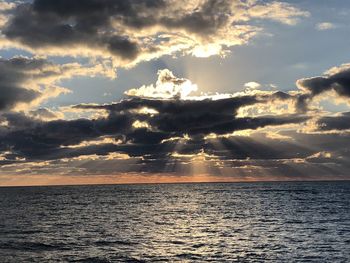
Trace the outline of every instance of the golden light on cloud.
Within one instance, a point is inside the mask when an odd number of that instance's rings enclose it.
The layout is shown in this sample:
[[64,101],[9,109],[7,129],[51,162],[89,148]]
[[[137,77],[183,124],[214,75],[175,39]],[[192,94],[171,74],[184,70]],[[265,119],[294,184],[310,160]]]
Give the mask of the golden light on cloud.
[[205,46],[196,46],[191,52],[194,56],[198,57],[203,58],[209,57],[215,55],[220,55],[222,56],[226,53],[222,51],[222,47],[219,45],[213,44],[209,44]]
[[[256,1],[244,1],[240,0],[224,1],[214,4],[209,8],[207,1],[201,1],[185,2],[168,1],[156,8],[138,3],[133,3],[140,10],[132,20],[127,14],[113,13],[119,8],[110,8],[110,12],[107,22],[96,25],[98,30],[91,30],[91,34],[87,35],[80,31],[79,22],[82,14],[73,12],[70,17],[56,17],[59,21],[47,19],[45,24],[38,26],[44,14],[40,12],[32,12],[33,6],[22,3],[15,4],[4,2],[0,7],[0,23],[3,33],[0,41],[2,48],[11,48],[15,47],[41,56],[62,56],[98,58],[113,64],[113,68],[119,67],[130,68],[143,61],[147,61],[167,55],[190,54],[199,57],[207,57],[215,55],[223,56],[228,52],[230,47],[246,44],[252,37],[263,30],[259,27],[248,24],[256,18],[277,21],[283,24],[294,25],[302,18],[309,16],[308,12],[299,9],[287,3],[260,3]],[[71,27],[73,39],[64,38],[59,35],[53,38],[48,34],[50,28],[55,27],[56,22]],[[18,19],[24,16],[32,23],[24,24],[22,31],[16,28]],[[33,38],[26,31],[35,33],[37,37]],[[134,19],[139,23],[137,27],[133,24]],[[11,15],[5,14],[9,10],[13,11]],[[15,6],[23,7],[16,10]]]
[[147,86],[143,86],[137,89],[131,89],[125,92],[126,95],[131,96],[149,98],[169,99],[177,97],[182,99],[186,99],[190,93],[194,92],[198,89],[197,85],[193,84],[190,80],[178,78],[174,76],[172,72],[167,69],[163,69],[158,71],[158,79],[155,86],[152,84]]

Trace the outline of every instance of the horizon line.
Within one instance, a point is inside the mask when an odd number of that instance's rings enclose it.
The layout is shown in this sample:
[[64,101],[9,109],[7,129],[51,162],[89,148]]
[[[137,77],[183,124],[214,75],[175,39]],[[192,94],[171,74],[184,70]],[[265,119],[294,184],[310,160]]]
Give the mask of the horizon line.
[[201,181],[195,182],[197,181],[189,182],[184,181],[182,182],[138,182],[140,183],[135,182],[131,183],[126,182],[126,183],[121,182],[117,183],[89,183],[67,184],[44,184],[22,185],[0,185],[0,188],[12,188],[35,187],[49,187],[82,186],[102,186],[125,185],[164,185],[187,184],[233,184],[248,183],[246,184],[253,183],[296,183],[298,182],[303,183],[322,182],[326,183],[327,182],[350,182],[350,179],[324,179],[326,180],[318,179],[301,180],[295,179],[297,180],[259,180],[255,181],[251,180],[227,181]]

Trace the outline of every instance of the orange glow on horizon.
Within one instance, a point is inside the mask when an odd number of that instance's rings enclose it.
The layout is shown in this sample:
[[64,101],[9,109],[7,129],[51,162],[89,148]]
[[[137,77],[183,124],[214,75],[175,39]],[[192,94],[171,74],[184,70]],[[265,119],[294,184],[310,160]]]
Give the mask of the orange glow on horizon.
[[[300,177],[290,178],[282,178],[277,176],[251,177],[246,177],[242,178],[223,176],[201,175],[184,175],[184,176],[164,174],[160,175],[159,174],[149,175],[137,175],[124,174],[120,175],[94,175],[78,176],[56,175],[40,175],[18,176],[14,175],[10,176],[0,176],[0,187],[17,186],[43,186],[66,185],[81,185],[126,184],[150,184],[183,183],[208,183],[250,182],[279,181],[305,181],[305,178]],[[329,180],[344,180],[344,178],[333,178],[309,178],[308,181]]]

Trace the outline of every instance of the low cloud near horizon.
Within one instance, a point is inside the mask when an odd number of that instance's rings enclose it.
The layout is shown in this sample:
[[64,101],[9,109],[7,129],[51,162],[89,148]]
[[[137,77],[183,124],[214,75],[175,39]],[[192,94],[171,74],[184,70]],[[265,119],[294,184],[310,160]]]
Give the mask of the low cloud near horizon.
[[[249,88],[242,92],[230,94],[207,94],[191,95],[199,91],[190,80],[179,78],[167,69],[159,71],[157,84],[142,87],[126,92],[127,97],[121,101],[108,104],[84,104],[74,105],[56,113],[44,108],[30,111],[2,109],[0,117],[2,125],[0,131],[1,170],[3,174],[37,174],[96,175],[136,173],[187,175],[193,173],[216,174],[241,178],[271,175],[281,179],[291,179],[295,177],[308,179],[317,178],[346,178],[349,171],[348,159],[349,137],[348,113],[334,114],[317,109],[314,102],[325,93],[333,91],[334,99],[348,99],[347,80],[350,76],[347,65],[343,65],[328,72],[323,76],[305,79],[297,81],[299,89],[290,92],[270,91]],[[95,113],[89,118],[62,119],[67,110],[81,115],[86,111]],[[304,102],[300,111],[300,100]]]

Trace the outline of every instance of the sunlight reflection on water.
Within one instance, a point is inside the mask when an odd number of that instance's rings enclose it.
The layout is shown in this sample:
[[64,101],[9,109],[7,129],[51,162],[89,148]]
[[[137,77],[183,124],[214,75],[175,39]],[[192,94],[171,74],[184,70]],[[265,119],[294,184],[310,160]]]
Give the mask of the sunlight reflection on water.
[[350,258],[350,183],[341,182],[321,183],[255,183],[209,184],[135,185],[50,187],[0,188],[0,206],[1,210],[0,227],[0,252],[1,262],[48,261],[114,262],[137,262],[162,261],[201,262],[207,261],[228,262],[257,262],[273,260],[283,262],[347,262]]

